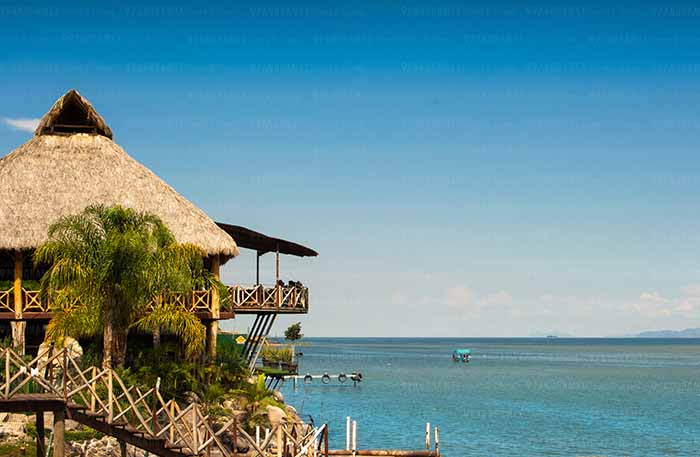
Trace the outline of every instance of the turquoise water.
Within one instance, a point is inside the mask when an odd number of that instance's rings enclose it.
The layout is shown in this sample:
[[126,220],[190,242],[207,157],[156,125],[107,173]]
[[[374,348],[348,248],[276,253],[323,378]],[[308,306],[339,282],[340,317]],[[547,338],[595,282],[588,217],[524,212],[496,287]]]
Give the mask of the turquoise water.
[[[345,447],[345,418],[348,414],[358,421],[359,448],[398,448],[417,449],[424,446],[425,422],[440,426],[441,451],[448,457],[469,456],[700,456],[700,340],[584,339],[307,339],[307,345],[301,347],[300,372],[331,373],[361,371],[365,379],[358,388],[335,381],[325,386],[317,379],[311,386],[300,383],[295,392],[290,381],[282,389],[286,399],[304,415],[312,416],[315,423],[329,423],[332,447]],[[472,364],[456,364],[451,361],[451,350],[464,347],[473,349]]]

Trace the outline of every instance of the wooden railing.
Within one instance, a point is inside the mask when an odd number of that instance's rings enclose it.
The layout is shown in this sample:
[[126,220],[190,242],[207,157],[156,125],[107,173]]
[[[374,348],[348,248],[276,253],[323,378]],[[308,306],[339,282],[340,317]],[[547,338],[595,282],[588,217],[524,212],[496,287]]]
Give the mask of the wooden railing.
[[[223,423],[213,421],[201,406],[194,403],[182,406],[173,400],[165,400],[159,390],[159,383],[146,390],[126,383],[114,370],[94,367],[83,367],[68,349],[54,350],[50,349],[27,361],[10,349],[0,350],[0,359],[5,364],[0,376],[0,400],[26,399],[33,394],[47,394],[64,402],[74,419],[87,425],[106,424],[105,429],[123,437],[125,430],[137,443],[139,438],[148,438],[151,452],[158,453],[157,443],[164,450],[178,449],[189,455],[218,455],[229,457],[239,455],[237,448],[249,448],[256,457],[290,456],[299,457],[328,455],[326,426],[315,428],[303,423],[285,423],[275,426],[264,439],[254,438],[238,423],[235,416]],[[325,440],[325,449],[321,451],[321,440]]]
[[309,293],[308,288],[295,286],[283,286],[277,285],[271,288],[260,285],[253,286],[237,286],[229,287],[229,291],[231,296],[231,304],[233,311],[240,310],[271,309],[304,311],[308,310],[309,302]]
[[[308,288],[295,286],[282,286],[266,287],[261,285],[253,286],[234,286],[228,287],[229,296],[220,299],[220,310],[224,312],[249,311],[282,311],[303,313],[308,311],[309,301],[309,293]],[[210,290],[189,291],[187,294],[177,293],[168,294],[166,299],[175,303],[194,313],[212,313],[213,295]],[[29,290],[22,288],[22,313],[52,313],[52,301],[41,295],[39,290]],[[5,291],[0,291],[0,312],[14,312],[14,298],[13,289]],[[79,300],[65,306],[69,308],[77,304]]]
[[14,313],[14,289],[10,288],[9,290],[0,290],[0,312],[10,312]]

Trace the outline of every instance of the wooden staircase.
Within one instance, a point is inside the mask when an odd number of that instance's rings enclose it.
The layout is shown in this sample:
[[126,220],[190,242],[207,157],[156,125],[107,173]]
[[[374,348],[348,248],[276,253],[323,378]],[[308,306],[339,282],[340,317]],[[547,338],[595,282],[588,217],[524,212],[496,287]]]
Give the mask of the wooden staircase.
[[[4,361],[4,369],[0,374],[0,411],[42,411],[51,410],[112,437],[160,457],[205,456],[237,457],[238,444],[252,450],[260,457],[316,457],[322,455],[320,441],[325,435],[327,443],[327,428],[323,426],[317,429],[304,424],[286,423],[274,427],[263,442],[250,436],[238,423],[235,417],[222,424],[217,424],[196,404],[182,406],[173,400],[165,401],[159,390],[159,385],[147,389],[126,384],[114,370],[91,367],[83,368],[67,349],[46,351],[32,360],[26,360],[10,349],[2,349],[0,359]],[[56,442],[55,449],[62,449],[53,455],[61,456],[63,443]],[[233,442],[233,446],[224,444],[224,434]]]

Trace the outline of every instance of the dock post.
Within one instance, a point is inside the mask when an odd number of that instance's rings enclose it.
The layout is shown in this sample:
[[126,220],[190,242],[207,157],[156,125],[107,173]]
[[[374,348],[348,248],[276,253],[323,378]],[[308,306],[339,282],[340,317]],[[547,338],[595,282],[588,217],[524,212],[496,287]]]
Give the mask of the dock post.
[[346,450],[350,451],[351,443],[351,420],[350,416],[346,416]]
[[324,457],[328,457],[329,451],[329,433],[328,424],[326,424],[326,426],[324,430],[324,448],[325,454],[324,452]]
[[431,437],[430,438],[431,430],[430,424],[429,421],[426,425],[425,442],[426,450],[430,451],[430,447]]
[[439,428],[437,427],[435,427],[435,451],[436,455],[440,456],[439,445]]
[[36,434],[37,448],[36,453],[37,457],[45,457],[46,453],[45,444],[45,434],[44,415],[44,411],[36,411]]
[[357,450],[357,421],[353,420],[352,423],[352,450],[355,451]]
[[118,443],[119,443],[120,453],[120,457],[127,457],[127,443],[121,440],[119,440]]
[[53,457],[65,457],[65,411],[63,408],[58,410],[54,411],[54,430],[53,434],[54,438]]

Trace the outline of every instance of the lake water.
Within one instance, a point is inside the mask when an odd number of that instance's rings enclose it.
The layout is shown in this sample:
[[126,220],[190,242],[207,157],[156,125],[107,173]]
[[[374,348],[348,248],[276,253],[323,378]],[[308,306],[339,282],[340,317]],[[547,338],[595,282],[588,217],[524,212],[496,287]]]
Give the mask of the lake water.
[[[306,339],[307,344],[297,348],[305,354],[300,359],[300,373],[331,373],[361,371],[365,380],[355,389],[350,381],[342,385],[335,379],[326,386],[316,379],[311,385],[299,384],[295,391],[290,381],[281,389],[287,400],[303,415],[311,415],[316,423],[329,423],[332,448],[343,448],[345,441],[345,418],[348,414],[358,421],[358,448],[424,448],[425,422],[439,426],[442,453],[447,456],[645,456],[700,456],[700,340],[624,339],[387,339]],[[470,364],[453,364],[450,353],[456,348],[471,348],[474,355]]]

